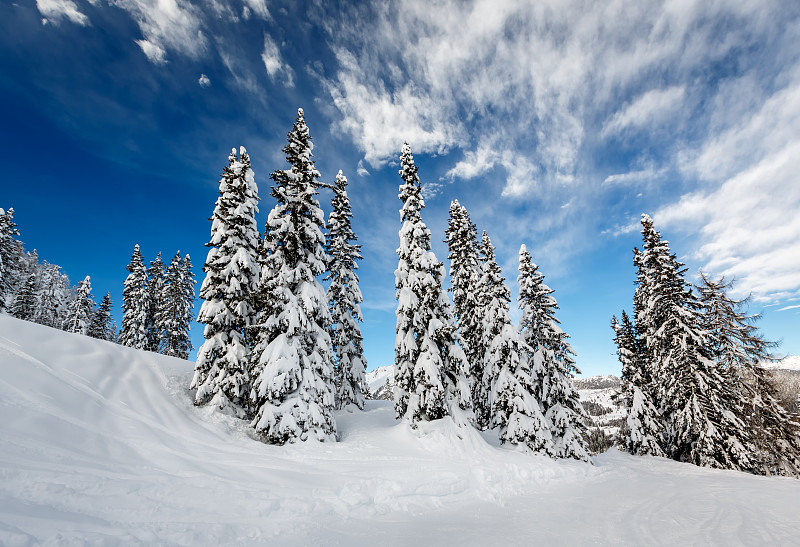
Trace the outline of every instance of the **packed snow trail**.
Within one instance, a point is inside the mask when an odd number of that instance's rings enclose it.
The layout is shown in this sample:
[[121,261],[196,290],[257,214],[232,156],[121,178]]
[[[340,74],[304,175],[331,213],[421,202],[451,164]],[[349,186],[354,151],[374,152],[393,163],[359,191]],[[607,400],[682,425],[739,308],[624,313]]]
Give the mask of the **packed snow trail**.
[[395,421],[391,402],[370,400],[365,413],[336,413],[340,442],[271,447],[252,439],[248,424],[192,405],[192,395],[187,388],[193,369],[188,362],[67,333],[0,315],[0,545],[230,545],[274,543],[282,545],[468,545],[544,543],[550,545],[603,544],[789,544],[800,538],[800,481],[702,469],[661,459],[630,457],[614,450],[595,458],[595,466],[528,456],[498,447],[492,435],[460,430],[449,420],[421,424],[416,432]]

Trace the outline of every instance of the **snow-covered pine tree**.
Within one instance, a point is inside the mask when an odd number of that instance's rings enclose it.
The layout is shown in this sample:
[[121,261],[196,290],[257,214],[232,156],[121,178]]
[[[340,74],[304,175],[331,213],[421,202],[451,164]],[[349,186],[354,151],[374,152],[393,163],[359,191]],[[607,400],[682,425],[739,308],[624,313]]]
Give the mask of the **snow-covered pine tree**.
[[112,304],[109,292],[107,292],[94,314],[93,318],[87,333],[91,337],[108,341],[113,341],[115,336],[112,326],[112,321],[111,314]]
[[220,181],[219,194],[212,217],[211,237],[206,246],[210,247],[204,267],[206,275],[200,290],[200,296],[203,300],[197,321],[206,325],[204,331],[205,342],[198,350],[195,372],[190,387],[196,389],[195,404],[202,405],[210,402],[219,409],[244,418],[251,411],[249,403],[250,377],[248,371],[249,345],[246,330],[255,323],[255,312],[252,306],[252,294],[258,286],[259,268],[257,260],[259,236],[255,215],[258,211],[258,191],[248,155],[244,147],[240,147],[239,156],[233,148]]
[[33,321],[37,314],[39,306],[39,299],[37,287],[38,282],[36,273],[31,273],[22,287],[15,296],[9,312],[13,317],[28,321]]
[[91,292],[91,286],[90,277],[86,275],[86,278],[78,284],[76,291],[76,296],[70,307],[68,315],[63,327],[64,331],[87,335],[94,315],[94,301]]
[[620,323],[616,316],[612,317],[612,328],[615,334],[614,338],[617,348],[617,355],[622,366],[620,396],[621,401],[626,412],[626,422],[621,431],[620,448],[634,455],[666,456],[661,446],[663,439],[663,424],[651,396],[652,382],[646,372],[642,358],[641,344],[636,335],[632,324],[626,312],[623,309]]
[[655,229],[651,217],[642,214],[643,248],[638,261],[639,277],[647,286],[646,298],[640,298],[638,313],[645,317],[644,342],[647,348],[645,354],[653,361],[650,367],[667,437],[665,451],[671,458],[700,466],[751,471],[755,463],[752,459],[753,448],[748,428],[733,411],[740,404],[735,393],[727,383],[721,370],[714,361],[707,333],[704,329],[700,303],[684,278],[685,268],[670,251],[669,245]]
[[763,363],[774,360],[769,350],[777,345],[764,339],[755,325],[759,315],[747,315],[744,309],[750,299],[735,300],[726,293],[733,284],[722,279],[714,281],[701,273],[701,283],[697,287],[703,312],[703,326],[707,333],[714,361],[722,371],[730,387],[738,396],[738,405],[733,410],[751,432],[756,451],[753,458],[755,465],[752,471],[758,474],[770,475],[774,474],[800,477],[800,417],[791,413],[778,402],[776,386],[773,381],[771,372],[763,367]]
[[22,244],[14,236],[20,235],[17,225],[13,220],[14,208],[9,208],[6,212],[0,207],[0,312],[5,309],[7,302],[11,297],[18,281],[20,267],[19,263],[23,254]]
[[548,424],[542,414],[540,405],[533,393],[533,386],[527,354],[510,316],[510,294],[495,258],[495,251],[487,234],[483,232],[480,251],[483,262],[480,286],[485,299],[483,308],[485,329],[484,342],[486,349],[484,357],[483,376],[479,381],[483,385],[486,399],[482,401],[473,401],[479,408],[488,407],[488,415],[479,418],[476,408],[476,421],[481,428],[499,428],[499,438],[502,444],[508,443],[519,447],[528,452],[549,455],[553,448]]
[[553,456],[559,458],[572,458],[585,461],[590,461],[585,439],[584,411],[572,381],[573,376],[580,373],[573,358],[575,354],[567,340],[568,336],[561,328],[555,312],[558,308],[553,292],[544,282],[544,276],[538,272],[538,266],[533,263],[525,245],[520,248],[518,281],[520,288],[518,303],[522,313],[519,331],[523,342],[530,350],[530,362],[533,390],[542,406],[542,410],[549,424],[553,445]]
[[363,298],[358,284],[359,280],[355,270],[359,267],[357,261],[362,259],[356,237],[352,230],[351,223],[352,214],[349,198],[347,194],[347,179],[340,170],[333,189],[332,210],[328,222],[328,235],[326,249],[330,259],[329,273],[326,279],[330,281],[327,296],[332,321],[330,333],[335,362],[336,407],[340,409],[352,404],[360,409],[364,409],[364,398],[362,392],[366,362],[363,352],[362,337],[359,322],[363,320],[360,307]]
[[421,217],[421,210],[424,206],[419,179],[410,146],[406,143],[402,147],[400,175],[402,179],[399,196],[403,206],[400,211],[402,224],[400,231],[399,264],[395,274],[398,303],[395,350],[395,379],[394,400],[397,419],[406,419],[413,428],[420,421],[429,421],[451,415],[461,424],[472,420],[470,390],[465,376],[468,365],[464,353],[460,346],[450,303],[442,287],[445,274],[443,264],[437,260],[431,249],[430,232]]
[[320,183],[312,152],[313,147],[303,111],[299,108],[297,117],[288,135],[288,143],[283,149],[289,169],[275,171],[270,175],[275,184],[271,192],[277,203],[268,216],[261,258],[262,272],[257,297],[259,308],[257,339],[252,358],[254,381],[251,397],[255,403],[256,416],[252,423],[256,431],[267,443],[282,444],[309,440],[336,441],[336,427],[333,415],[335,400],[333,380],[333,354],[327,329],[331,322],[325,292],[317,278],[326,270],[328,262],[323,231],[325,219],[316,196]]
[[479,304],[481,269],[476,227],[472,222],[466,209],[455,199],[451,204],[449,212],[449,221],[445,241],[448,246],[448,257],[450,261],[450,273],[454,312],[461,341],[468,363],[468,380],[470,385],[472,405],[476,419],[480,417],[478,426],[484,428],[488,425],[489,405],[489,387],[483,381],[483,371],[486,352],[483,321]]
[[147,289],[147,272],[138,243],[136,244],[129,264],[126,269],[129,273],[124,283],[123,294],[123,314],[122,325],[118,337],[119,344],[137,349],[145,349],[147,344],[147,333],[146,329],[147,317],[150,309],[149,296]]
[[176,252],[166,271],[163,295],[163,302],[159,323],[162,327],[163,353],[178,358],[187,359],[192,347],[189,335],[190,324],[193,316],[194,282],[188,253],[182,262],[180,252]]
[[[483,231],[479,247],[480,275],[476,289],[478,305],[477,313],[481,321],[482,337],[477,346],[484,348],[483,363],[480,367],[482,376],[472,378],[472,398],[476,424],[482,430],[500,425],[504,420],[497,421],[493,416],[494,405],[492,400],[495,381],[503,364],[492,349],[503,351],[500,342],[494,339],[501,335],[505,325],[504,305],[510,301],[510,293],[505,286],[500,268],[495,259],[495,250],[486,232]],[[519,344],[513,343],[514,349],[519,350]],[[512,358],[518,362],[518,357]]]
[[147,334],[147,343],[145,347],[148,351],[157,352],[162,352],[164,346],[162,338],[164,329],[160,319],[163,317],[162,309],[164,302],[164,297],[163,293],[164,287],[165,270],[160,251],[155,260],[151,261],[147,271],[147,288],[149,305],[149,309],[147,314],[145,327]]

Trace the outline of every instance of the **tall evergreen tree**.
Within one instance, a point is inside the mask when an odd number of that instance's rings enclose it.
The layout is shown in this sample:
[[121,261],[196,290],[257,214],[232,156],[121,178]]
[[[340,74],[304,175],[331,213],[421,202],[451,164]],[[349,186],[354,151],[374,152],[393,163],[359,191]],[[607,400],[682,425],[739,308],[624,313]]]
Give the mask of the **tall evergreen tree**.
[[303,112],[300,108],[294,124],[288,135],[288,144],[283,149],[289,169],[275,171],[270,175],[275,184],[271,192],[277,203],[268,217],[262,252],[262,277],[257,296],[259,310],[256,345],[253,352],[253,366],[254,381],[251,396],[256,408],[256,416],[252,423],[257,433],[268,443],[279,444],[310,440],[336,441],[336,427],[333,415],[335,400],[333,381],[333,357],[328,329],[331,321],[325,292],[317,278],[326,270],[328,258],[325,252],[324,215],[315,196],[320,183],[312,152],[313,146]]
[[[481,428],[498,427],[500,443],[510,443],[533,453],[548,454],[553,450],[549,427],[541,411],[540,405],[533,393],[533,384],[526,352],[517,330],[512,323],[510,315],[510,295],[495,259],[495,251],[485,231],[482,238],[481,253],[483,260],[483,274],[480,285],[485,297],[484,315],[486,349],[484,361],[482,384],[487,395],[484,401],[472,400],[476,407],[476,421]],[[478,408],[483,412],[483,407],[488,407],[488,415],[479,417]]]
[[149,305],[149,309],[147,314],[145,327],[147,334],[147,343],[145,349],[154,352],[162,352],[164,345],[162,338],[164,327],[161,321],[163,317],[162,309],[165,301],[164,296],[165,269],[161,256],[161,252],[159,252],[155,260],[151,261],[147,273],[147,288]]
[[76,297],[70,307],[68,316],[64,324],[63,329],[68,332],[77,333],[87,335],[94,315],[94,301],[91,292],[91,287],[90,278],[88,275],[84,280],[79,283],[76,292]]
[[202,405],[210,402],[218,408],[243,417],[249,413],[248,399],[250,383],[248,369],[249,346],[247,331],[255,322],[255,312],[250,301],[260,279],[257,258],[259,237],[255,216],[258,211],[258,192],[249,157],[244,147],[240,147],[238,158],[233,148],[220,181],[219,194],[212,217],[211,238],[207,245],[210,249],[203,269],[206,275],[200,290],[200,296],[203,300],[197,321],[205,324],[204,334],[205,342],[198,351],[195,372],[190,387],[196,389],[195,404]]
[[656,387],[655,392],[665,424],[667,454],[674,459],[701,466],[743,470],[753,469],[752,444],[747,426],[730,410],[738,406],[737,395],[726,382],[721,370],[714,363],[707,332],[703,328],[700,304],[684,278],[685,268],[670,251],[669,245],[655,229],[651,217],[642,215],[643,250],[638,256],[639,284],[647,287],[638,300],[637,322],[642,315],[645,322],[643,339]]
[[616,317],[612,317],[612,327],[614,331],[618,357],[622,365],[621,382],[621,400],[626,412],[626,422],[621,431],[620,447],[632,454],[641,455],[666,456],[661,446],[663,442],[663,428],[660,416],[651,398],[652,380],[648,375],[642,357],[641,343],[636,336],[633,325],[624,309],[619,323]]
[[485,428],[488,424],[488,404],[490,387],[483,382],[484,361],[487,349],[484,338],[483,318],[479,305],[481,270],[476,228],[472,222],[466,209],[456,200],[451,203],[449,221],[445,241],[448,246],[450,265],[450,273],[454,312],[463,349],[468,360],[468,376],[474,413],[479,422],[478,427]]
[[189,335],[189,330],[193,314],[194,282],[188,253],[182,262],[178,251],[167,268],[163,293],[163,303],[159,323],[162,327],[163,351],[166,355],[187,359],[192,347]]
[[13,220],[14,208],[9,208],[6,212],[0,207],[0,312],[5,309],[7,302],[11,297],[18,282],[21,258],[23,251],[22,245],[14,236],[20,235],[17,225]]
[[38,283],[36,273],[31,273],[25,283],[15,296],[12,304],[9,309],[9,313],[16,318],[28,321],[33,321],[36,317],[39,306],[39,300],[37,288]]
[[134,249],[131,261],[126,269],[129,273],[124,283],[123,294],[123,314],[122,325],[118,337],[119,344],[137,349],[145,349],[147,344],[147,334],[146,327],[148,314],[150,309],[149,294],[147,290],[147,274],[138,243]]
[[701,273],[701,283],[698,288],[703,314],[703,327],[707,333],[713,359],[725,378],[732,391],[737,394],[736,407],[731,409],[751,431],[755,452],[752,457],[754,464],[751,470],[757,474],[800,476],[800,416],[794,415],[781,406],[776,395],[776,389],[770,372],[761,365],[774,359],[769,350],[777,344],[764,340],[755,325],[758,315],[748,315],[743,311],[749,299],[736,300],[727,295],[727,290],[733,285],[724,280],[714,281]]
[[532,385],[550,427],[553,445],[553,456],[560,458],[572,458],[585,461],[590,461],[584,438],[585,426],[582,420],[585,414],[571,378],[579,373],[574,360],[574,352],[568,342],[568,336],[561,328],[555,313],[558,307],[552,291],[544,282],[544,277],[533,262],[524,244],[520,250],[519,275],[520,295],[518,301],[522,314],[519,330],[523,341],[530,350]]
[[[504,308],[510,300],[510,293],[505,286],[500,268],[495,259],[495,250],[486,232],[483,231],[479,249],[481,265],[480,274],[476,289],[477,301],[478,306],[476,310],[481,320],[482,335],[477,347],[484,348],[483,363],[480,367],[481,377],[473,377],[472,390],[472,398],[476,423],[479,429],[486,429],[500,424],[493,417],[493,388],[503,363],[499,359],[498,351],[505,351],[509,349],[499,347],[500,340],[494,340],[503,334],[507,312]],[[512,344],[515,352],[520,348],[518,343],[506,339],[505,345]],[[513,357],[505,355],[506,362]],[[514,355],[513,359],[518,361],[518,357]]]
[[357,261],[362,259],[356,237],[352,230],[351,223],[352,214],[348,195],[347,194],[347,178],[339,170],[334,188],[331,213],[328,222],[329,234],[327,240],[327,252],[330,258],[329,274],[326,279],[331,280],[327,295],[332,321],[330,332],[336,367],[335,378],[337,408],[343,408],[352,403],[363,410],[364,400],[362,392],[366,362],[363,352],[362,337],[359,322],[363,320],[360,307],[363,298],[358,284]]
[[395,385],[394,396],[396,417],[408,420],[413,428],[420,421],[430,421],[452,414],[460,423],[471,419],[471,399],[465,374],[467,367],[466,357],[459,345],[459,339],[449,301],[442,287],[445,273],[443,264],[437,260],[431,249],[430,232],[421,217],[421,210],[424,206],[420,184],[410,147],[406,142],[402,147],[400,176],[402,180],[399,197],[404,206],[400,210],[402,225],[400,231],[399,264],[395,274],[398,304],[395,351]]
[[87,333],[90,336],[99,339],[109,341],[114,341],[115,333],[112,329],[112,319],[111,315],[112,303],[108,291],[94,314],[93,318]]

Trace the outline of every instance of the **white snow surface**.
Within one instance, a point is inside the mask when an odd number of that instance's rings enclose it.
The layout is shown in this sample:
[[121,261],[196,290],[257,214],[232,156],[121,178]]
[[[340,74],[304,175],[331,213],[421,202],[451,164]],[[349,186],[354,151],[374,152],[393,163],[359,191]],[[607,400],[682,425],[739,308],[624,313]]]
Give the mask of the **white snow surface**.
[[794,479],[757,477],[734,472],[703,469],[658,458],[628,456],[613,449],[595,458],[594,465],[529,456],[497,446],[494,434],[460,430],[449,420],[421,424],[417,432],[395,421],[391,402],[367,401],[366,412],[336,413],[340,442],[270,446],[254,440],[246,423],[193,405],[188,387],[193,367],[185,361],[123,347],[0,315],[0,545],[31,545],[491,545],[501,543],[511,545],[792,544],[800,537],[800,482]]
[[782,370],[787,370],[800,371],[800,356],[792,355],[793,356],[788,356],[781,360],[774,363],[770,363],[766,365],[766,368],[770,368]]

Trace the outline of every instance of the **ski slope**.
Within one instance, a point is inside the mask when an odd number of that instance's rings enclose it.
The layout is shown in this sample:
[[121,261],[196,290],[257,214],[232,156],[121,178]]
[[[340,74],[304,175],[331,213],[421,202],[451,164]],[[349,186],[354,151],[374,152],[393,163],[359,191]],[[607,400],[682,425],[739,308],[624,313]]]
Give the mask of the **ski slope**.
[[39,326],[0,315],[0,545],[439,545],[718,544],[796,544],[800,535],[800,481],[702,469],[661,459],[632,457],[613,450],[596,458],[593,465],[528,456],[498,447],[492,435],[457,429],[450,421],[440,420],[413,431],[395,421],[391,402],[369,400],[366,413],[337,413],[340,442],[276,447],[252,439],[246,423],[193,406],[187,386],[193,369],[189,363]]

